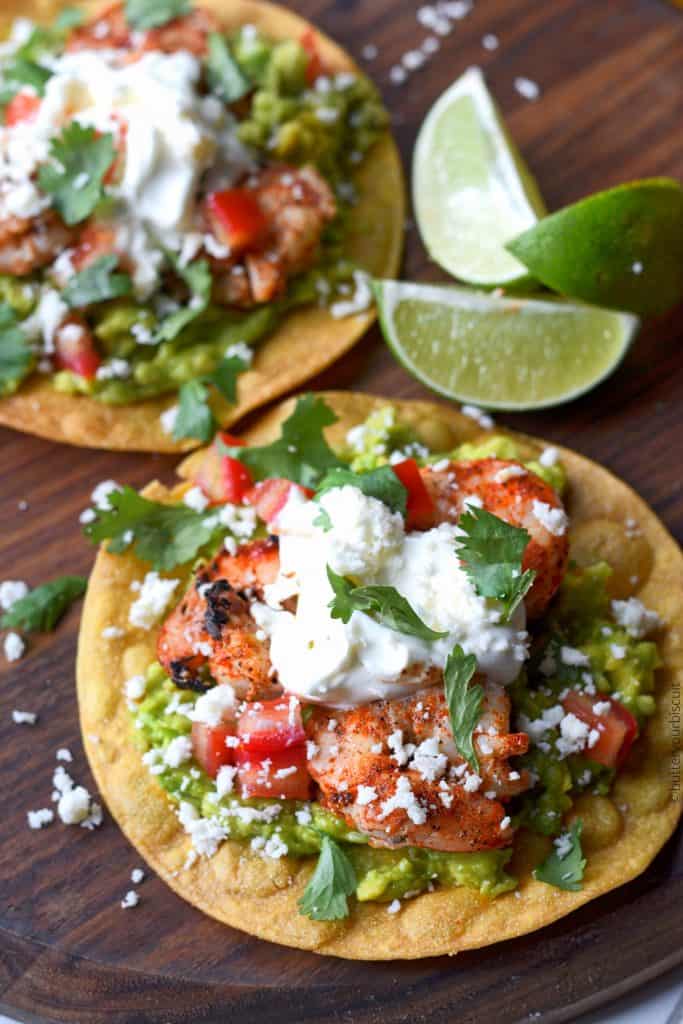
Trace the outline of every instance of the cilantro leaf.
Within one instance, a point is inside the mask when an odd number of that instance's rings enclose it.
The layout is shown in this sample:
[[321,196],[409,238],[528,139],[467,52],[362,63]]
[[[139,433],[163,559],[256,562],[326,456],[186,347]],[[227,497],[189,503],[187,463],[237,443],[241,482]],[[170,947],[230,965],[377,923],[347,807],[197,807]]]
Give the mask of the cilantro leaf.
[[477,772],[479,765],[472,738],[473,731],[481,716],[484,694],[483,688],[479,685],[469,686],[470,681],[476,670],[476,659],[474,655],[466,655],[460,645],[456,644],[446,662],[444,670],[444,683],[446,699],[455,744],[461,756],[465,758],[473,770]]
[[471,507],[460,519],[458,525],[466,536],[458,542],[458,554],[465,570],[480,596],[496,599],[503,604],[504,619],[508,620],[532,585],[535,577],[534,570],[521,571],[523,555],[530,538],[526,529],[513,526],[483,509]]
[[176,273],[186,284],[192,295],[187,305],[166,317],[159,327],[157,334],[159,340],[173,340],[187,325],[193,321],[207,309],[210,300],[212,287],[212,277],[208,262],[204,259],[193,262],[186,266],[182,266],[173,254],[166,252],[166,256],[172,264]]
[[335,596],[328,605],[331,610],[331,616],[347,624],[353,611],[358,611],[375,616],[382,624],[395,631],[407,635],[415,636],[426,641],[433,641],[444,637],[448,633],[434,631],[421,620],[408,601],[392,586],[373,585],[357,587],[349,580],[333,571],[328,564],[327,576]]
[[208,404],[208,388],[201,378],[184,382],[180,387],[178,394],[178,410],[173,429],[173,439],[192,438],[206,442],[210,440],[215,430],[216,423],[213,413]]
[[63,129],[60,136],[53,138],[50,145],[50,155],[53,161],[43,164],[39,169],[38,182],[41,189],[52,197],[53,203],[67,224],[72,225],[85,220],[93,211],[103,195],[103,180],[115,157],[115,147],[112,133],[99,134],[91,127],[85,127],[73,121]]
[[311,919],[321,921],[342,919],[348,916],[349,911],[347,898],[355,892],[357,882],[353,865],[340,845],[327,835],[323,835],[320,852],[316,868],[299,903],[300,912]]
[[129,294],[132,290],[132,282],[128,273],[114,273],[119,261],[115,254],[100,257],[82,271],[71,278],[62,292],[63,299],[73,308],[83,307]]
[[309,393],[299,398],[293,412],[282,425],[281,437],[268,445],[260,447],[233,447],[220,443],[221,452],[241,461],[250,469],[254,478],[258,480],[270,477],[282,477],[307,487],[314,487],[327,471],[344,465],[329,447],[324,437],[323,429],[337,421],[337,417],[325,402]]
[[36,62],[19,56],[14,56],[4,67],[2,77],[3,81],[0,90],[0,105],[4,106],[20,91],[27,86],[32,88],[41,97],[44,93],[45,83],[51,76],[51,72]]
[[[407,491],[390,466],[385,465],[365,473],[356,473],[346,468],[333,468],[327,473],[318,486],[314,500],[319,501],[322,496],[330,490],[348,485],[358,488],[366,496],[373,497],[387,505],[394,512],[398,511],[405,517],[407,501]],[[329,517],[325,510],[321,510],[321,516],[325,522],[331,524]]]
[[87,577],[66,575],[55,579],[37,587],[15,602],[3,616],[0,624],[3,629],[17,628],[26,632],[51,631],[55,626],[74,600],[84,594],[87,584]]
[[16,315],[10,306],[6,304],[0,304],[0,396],[13,393],[22,379],[30,372],[33,364],[34,357],[25,335],[17,323]]
[[217,428],[218,424],[208,403],[209,396],[207,385],[213,385],[228,402],[234,403],[236,399],[236,384],[238,374],[247,368],[247,364],[240,356],[231,356],[222,360],[212,374],[205,375],[200,378],[183,383],[179,390],[178,414],[174,425],[173,436],[177,440],[188,437],[207,442],[211,439]]
[[109,539],[108,551],[117,555],[132,547],[136,556],[161,572],[192,561],[203,548],[212,543],[222,534],[215,516],[198,513],[184,505],[168,505],[146,499],[127,485],[121,490],[113,492],[108,496],[111,510],[96,510],[96,519],[85,527],[85,534],[95,543]]
[[133,28],[142,31],[157,27],[162,26],[175,19],[190,13],[192,6],[190,0],[126,0],[125,12],[127,23]]
[[206,63],[207,80],[211,90],[227,103],[232,103],[240,99],[250,91],[252,86],[233,57],[225,37],[216,32],[211,32],[208,38],[208,55]]
[[585,868],[587,862],[583,855],[581,844],[581,839],[583,824],[581,819],[577,819],[565,835],[569,845],[566,853],[562,857],[556,845],[543,863],[538,866],[533,872],[534,878],[545,883],[566,891],[580,891]]

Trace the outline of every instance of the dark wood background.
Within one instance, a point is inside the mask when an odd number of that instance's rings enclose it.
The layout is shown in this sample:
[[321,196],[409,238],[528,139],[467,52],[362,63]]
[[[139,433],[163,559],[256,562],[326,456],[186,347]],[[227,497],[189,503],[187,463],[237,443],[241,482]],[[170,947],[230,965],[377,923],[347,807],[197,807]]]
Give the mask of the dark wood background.
[[[118,905],[140,860],[109,817],[95,834],[56,824],[39,832],[27,829],[26,810],[48,805],[56,748],[67,745],[74,753],[73,776],[93,788],[78,736],[73,671],[78,614],[75,608],[54,636],[31,640],[28,655],[15,665],[0,664],[2,805],[0,820],[0,1006],[27,1021],[81,1024],[160,1024],[186,1022],[431,1022],[568,1021],[683,960],[683,855],[680,839],[670,842],[642,878],[533,936],[454,959],[375,965],[331,960],[272,946],[221,926],[192,909],[152,876],[140,886],[141,905],[125,913]],[[536,176],[551,210],[592,191],[638,177],[683,174],[683,13],[656,0],[476,0],[474,12],[457,24],[430,65],[399,88],[388,83],[388,69],[426,34],[414,19],[418,4],[399,0],[301,0],[292,5],[339,40],[360,60],[363,45],[374,42],[380,55],[367,66],[382,88],[406,162],[420,121],[440,92],[473,62],[483,65],[515,138]],[[591,395],[563,408],[533,415],[499,416],[503,423],[567,444],[600,461],[626,479],[651,503],[676,537],[683,537],[683,359],[681,310],[647,326],[618,372]],[[140,485],[155,476],[170,479],[173,459],[78,450],[0,430],[0,578],[26,579],[32,586],[62,572],[88,572],[93,553],[80,535],[78,516],[95,484],[107,477]],[[403,397],[423,396],[423,390],[392,361],[376,329],[315,385],[365,389]],[[404,276],[422,280],[442,280],[409,223]],[[525,101],[512,88],[518,74],[537,80],[543,92],[536,103]],[[12,725],[11,708],[35,709],[41,717],[36,727]],[[487,31],[499,35],[500,48],[489,54],[480,44]]]

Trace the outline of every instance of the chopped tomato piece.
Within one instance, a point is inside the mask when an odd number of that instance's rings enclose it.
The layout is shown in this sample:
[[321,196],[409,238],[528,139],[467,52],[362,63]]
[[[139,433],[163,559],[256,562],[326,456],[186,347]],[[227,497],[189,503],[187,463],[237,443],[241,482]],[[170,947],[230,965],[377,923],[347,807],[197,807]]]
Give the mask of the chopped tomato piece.
[[227,747],[226,742],[228,738],[235,735],[235,723],[228,723],[212,726],[202,722],[193,722],[191,736],[194,756],[198,763],[211,778],[215,778],[221,766],[234,764],[235,747]]
[[24,91],[19,91],[14,96],[5,107],[4,122],[6,126],[11,127],[19,123],[31,121],[35,119],[41,104],[41,99],[32,93]]
[[324,73],[324,66],[319,51],[316,36],[312,28],[307,28],[300,38],[300,44],[306,52],[308,56],[308,61],[306,69],[306,81],[309,86],[313,85],[317,79]]
[[[625,761],[638,734],[638,723],[634,716],[617,700],[599,695],[591,696],[571,690],[562,703],[566,711],[573,714],[592,729],[597,729],[601,736],[594,746],[586,749],[585,756],[592,760],[609,767],[620,767]],[[594,704],[608,702],[611,708],[600,715],[594,711]]]
[[240,739],[240,758],[245,751],[245,756],[263,757],[303,743],[306,739],[301,714],[301,706],[298,699],[287,694],[275,700],[256,702],[248,706],[239,719],[237,725],[237,734]]
[[57,328],[54,339],[55,347],[55,353],[54,360],[58,368],[68,370],[87,379],[93,379],[101,363],[101,358],[97,351],[93,336],[85,322],[76,316],[71,316]]
[[221,242],[230,248],[232,255],[254,247],[262,238],[268,230],[268,221],[253,192],[245,188],[234,188],[218,192],[209,193],[206,200],[206,210],[214,232]]
[[[228,502],[234,504],[241,504],[245,495],[254,485],[248,468],[237,459],[221,454],[217,439],[206,449],[201,462],[193,477],[194,481],[210,499],[214,503]],[[243,446],[245,442],[227,433],[223,432],[217,436],[226,444],[232,446]]]
[[272,478],[258,483],[245,493],[245,502],[255,507],[258,516],[265,522],[270,524],[286,504],[292,489],[300,491],[304,497],[311,498],[315,492],[309,489],[283,478]]
[[127,121],[119,114],[115,112],[111,115],[117,126],[117,130],[114,143],[116,151],[115,156],[103,179],[106,185],[118,183],[122,177],[124,169],[126,150],[128,127]]
[[310,795],[311,778],[308,772],[305,745],[300,745],[270,755],[260,759],[253,758],[246,760],[243,750],[238,756],[238,778],[241,796],[246,798],[251,797],[307,800]]
[[116,243],[116,234],[113,226],[93,221],[86,224],[80,234],[78,244],[71,254],[71,262],[75,269],[80,272],[101,257],[115,253]]
[[433,525],[434,511],[433,503],[422,478],[418,464],[414,459],[410,458],[393,465],[393,471],[407,490],[406,529],[425,529]]

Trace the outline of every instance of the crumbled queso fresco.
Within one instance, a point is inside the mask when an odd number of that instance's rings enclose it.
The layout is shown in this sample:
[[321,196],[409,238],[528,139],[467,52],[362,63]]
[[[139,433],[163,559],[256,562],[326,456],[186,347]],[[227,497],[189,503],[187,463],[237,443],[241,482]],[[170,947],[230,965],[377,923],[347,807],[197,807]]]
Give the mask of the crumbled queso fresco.
[[168,606],[175,590],[179,584],[180,580],[162,578],[157,571],[149,571],[142,582],[136,580],[131,583],[131,589],[138,593],[138,598],[130,605],[128,620],[132,626],[146,630],[151,629],[159,620]]

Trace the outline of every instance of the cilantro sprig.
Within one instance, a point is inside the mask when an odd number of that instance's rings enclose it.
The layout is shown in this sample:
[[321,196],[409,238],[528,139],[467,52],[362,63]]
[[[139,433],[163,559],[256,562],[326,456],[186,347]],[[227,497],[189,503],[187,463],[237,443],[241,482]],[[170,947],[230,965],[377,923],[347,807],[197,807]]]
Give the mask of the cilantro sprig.
[[444,670],[444,683],[446,699],[455,744],[461,756],[465,758],[473,770],[477,772],[479,765],[473,742],[473,732],[481,716],[484,696],[483,688],[477,684],[470,686],[470,681],[476,670],[476,659],[474,655],[466,655],[460,645],[456,644],[446,662]]
[[51,76],[51,71],[34,61],[26,58],[16,56],[5,65],[2,76],[3,80],[0,89],[0,106],[5,106],[16,94],[26,87],[30,87],[37,95],[42,96],[45,90],[45,84]]
[[237,380],[239,373],[247,369],[247,363],[240,356],[231,356],[225,358],[219,363],[214,372],[182,384],[179,390],[178,414],[175,421],[173,435],[176,440],[189,437],[206,442],[210,440],[218,427],[218,423],[209,404],[209,388],[213,386],[229,403],[235,403],[237,395]]
[[337,417],[325,402],[309,393],[299,398],[293,412],[282,425],[280,438],[268,445],[251,447],[235,447],[219,442],[219,451],[245,463],[256,480],[272,477],[281,477],[314,489],[325,473],[334,468],[345,466],[326,443],[323,430],[337,421]]
[[581,840],[583,825],[582,819],[577,819],[565,835],[567,842],[567,851],[562,854],[556,845],[545,861],[534,870],[533,874],[536,879],[560,889],[568,891],[580,891],[585,868],[587,862],[583,855]]
[[164,571],[192,561],[202,549],[215,542],[223,532],[215,516],[199,513],[184,505],[168,505],[146,499],[128,485],[108,495],[110,509],[96,510],[96,518],[86,526],[84,532],[94,544],[109,539],[107,550],[112,553],[119,554],[132,548],[137,556],[158,571]]
[[192,9],[191,0],[126,0],[125,13],[127,22],[132,28],[142,31],[162,26],[175,19],[190,13]]
[[126,273],[115,272],[119,261],[115,254],[100,257],[82,271],[73,276],[62,291],[62,298],[73,308],[79,308],[127,295],[132,291],[132,282],[130,276]]
[[93,127],[85,127],[73,120],[50,144],[50,160],[41,166],[38,173],[38,183],[43,192],[51,196],[54,205],[68,225],[79,223],[88,218],[104,195],[103,180],[115,157],[114,139],[111,133],[98,134]]
[[[346,468],[334,468],[327,473],[318,486],[314,499],[318,503],[323,495],[333,489],[349,485],[355,487],[367,496],[373,497],[387,505],[394,512],[398,511],[405,517],[407,501],[407,491],[390,466],[383,466],[364,473],[356,473]],[[328,531],[332,525],[329,514],[322,508],[316,522]]]
[[17,389],[19,383],[31,370],[34,360],[34,356],[23,331],[18,325],[16,315],[10,306],[6,304],[0,304],[0,396],[11,394]]
[[83,21],[84,13],[74,8],[65,8],[58,16],[52,26],[35,26],[27,38],[11,55],[4,64],[0,89],[0,106],[6,106],[16,93],[27,87],[33,88],[38,96],[44,95],[45,85],[53,72],[41,61],[63,46],[67,33]]
[[299,904],[300,912],[313,920],[322,921],[343,919],[349,915],[348,899],[356,890],[357,882],[355,872],[352,864],[340,845],[329,836],[323,835],[316,869],[310,879]]
[[335,595],[328,605],[331,610],[331,617],[347,623],[354,611],[359,611],[377,618],[384,625],[397,632],[417,637],[428,642],[434,641],[446,636],[446,632],[434,631],[423,622],[407,600],[394,587],[379,585],[355,586],[352,581],[338,574],[327,565],[327,577]]
[[533,584],[535,573],[532,569],[522,572],[522,559],[530,537],[525,529],[513,526],[484,509],[470,507],[462,516],[458,524],[464,535],[458,542],[458,554],[465,570],[480,596],[495,599],[502,603],[504,620],[508,620]]
[[208,83],[211,90],[223,99],[227,103],[233,103],[245,96],[253,87],[233,57],[227,41],[224,36],[216,32],[211,32],[208,38],[208,55],[206,61],[206,70]]
[[12,604],[10,608],[2,617],[0,625],[3,629],[20,629],[26,632],[47,632],[53,630],[73,602],[84,593],[87,585],[87,577],[72,575],[66,575],[40,585]]

